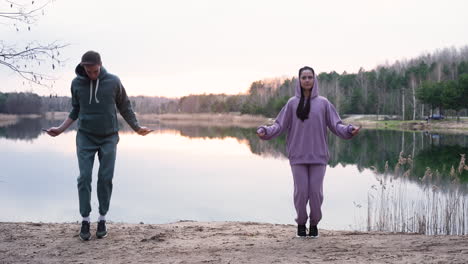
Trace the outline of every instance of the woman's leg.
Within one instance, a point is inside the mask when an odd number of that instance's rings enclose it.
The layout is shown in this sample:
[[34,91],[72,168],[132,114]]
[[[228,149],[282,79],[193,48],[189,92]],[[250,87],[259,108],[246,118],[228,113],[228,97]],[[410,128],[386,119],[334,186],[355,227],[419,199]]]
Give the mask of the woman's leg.
[[291,165],[293,175],[294,183],[294,203],[297,215],[296,221],[298,225],[305,225],[307,221],[308,217],[307,210],[307,203],[309,194],[308,192],[309,184],[308,165],[304,164],[297,165]]
[[311,164],[308,168],[309,181],[308,182],[308,197],[310,209],[310,226],[317,226],[322,217],[321,207],[323,200],[323,181],[326,169],[326,165],[319,165]]

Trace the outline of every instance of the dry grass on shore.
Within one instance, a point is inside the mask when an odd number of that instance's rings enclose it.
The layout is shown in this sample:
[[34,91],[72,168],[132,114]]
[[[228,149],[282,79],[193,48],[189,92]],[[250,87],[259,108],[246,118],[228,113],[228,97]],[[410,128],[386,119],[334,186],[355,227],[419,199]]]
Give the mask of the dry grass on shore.
[[14,124],[18,121],[18,116],[16,115],[14,115],[0,114],[0,127],[7,126]]
[[247,128],[254,127],[267,123],[269,120],[268,118],[261,116],[248,115],[244,115],[229,113],[222,114],[206,113],[199,113],[195,114],[163,114],[159,115],[155,114],[151,114],[137,115],[142,124],[145,124],[145,121],[149,122],[153,121],[157,121],[166,124],[173,124],[182,125],[187,124],[205,126],[228,126],[243,127]]

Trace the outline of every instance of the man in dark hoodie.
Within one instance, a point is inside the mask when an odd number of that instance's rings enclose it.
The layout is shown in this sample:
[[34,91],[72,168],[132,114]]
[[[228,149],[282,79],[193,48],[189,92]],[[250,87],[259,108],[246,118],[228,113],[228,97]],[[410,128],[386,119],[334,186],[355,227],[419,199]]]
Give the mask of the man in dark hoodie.
[[80,174],[78,178],[79,210],[83,218],[80,234],[81,240],[89,240],[91,236],[90,232],[91,192],[92,170],[95,156],[97,152],[100,164],[98,173],[97,192],[99,204],[99,218],[96,235],[99,238],[107,236],[106,221],[105,216],[108,211],[112,190],[112,183],[116,154],[116,147],[119,140],[116,108],[134,131],[143,136],[153,131],[139,125],[126,92],[119,78],[107,72],[102,65],[100,54],[91,50],[83,55],[80,64],[75,68],[76,76],[71,84],[72,102],[72,109],[67,119],[58,127],[52,127],[46,130],[49,135],[54,137],[59,135],[69,127],[78,118],[78,129],[76,137],[77,152]]

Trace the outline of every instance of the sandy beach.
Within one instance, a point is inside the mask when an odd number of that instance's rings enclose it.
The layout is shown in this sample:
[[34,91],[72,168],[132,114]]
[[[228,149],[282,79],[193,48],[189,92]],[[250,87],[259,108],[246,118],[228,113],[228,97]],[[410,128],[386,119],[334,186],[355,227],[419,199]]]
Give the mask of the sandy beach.
[[155,225],[112,223],[108,224],[109,236],[100,240],[95,238],[96,223],[92,223],[91,230],[93,237],[89,242],[80,241],[78,237],[79,223],[0,223],[0,263],[184,263],[468,263],[468,238],[464,236],[431,236],[412,234],[320,230],[320,237],[316,239],[294,238],[296,226],[245,222],[199,222],[185,221],[176,223]]

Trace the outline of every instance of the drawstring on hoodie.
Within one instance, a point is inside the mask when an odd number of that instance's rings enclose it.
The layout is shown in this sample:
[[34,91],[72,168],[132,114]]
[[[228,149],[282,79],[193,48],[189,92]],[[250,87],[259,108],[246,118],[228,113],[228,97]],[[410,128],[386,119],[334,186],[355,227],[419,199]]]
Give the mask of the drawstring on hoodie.
[[[97,98],[97,94],[99,86],[99,79],[97,79],[96,84],[95,93],[94,95],[96,103],[99,103],[99,100]],[[92,100],[92,96],[93,92],[92,94],[93,81],[91,80],[90,80],[90,94],[89,103],[90,105]]]
[[95,92],[95,100],[98,104],[99,102],[99,100],[97,98],[97,94],[99,86],[99,79],[97,79],[96,87]]

